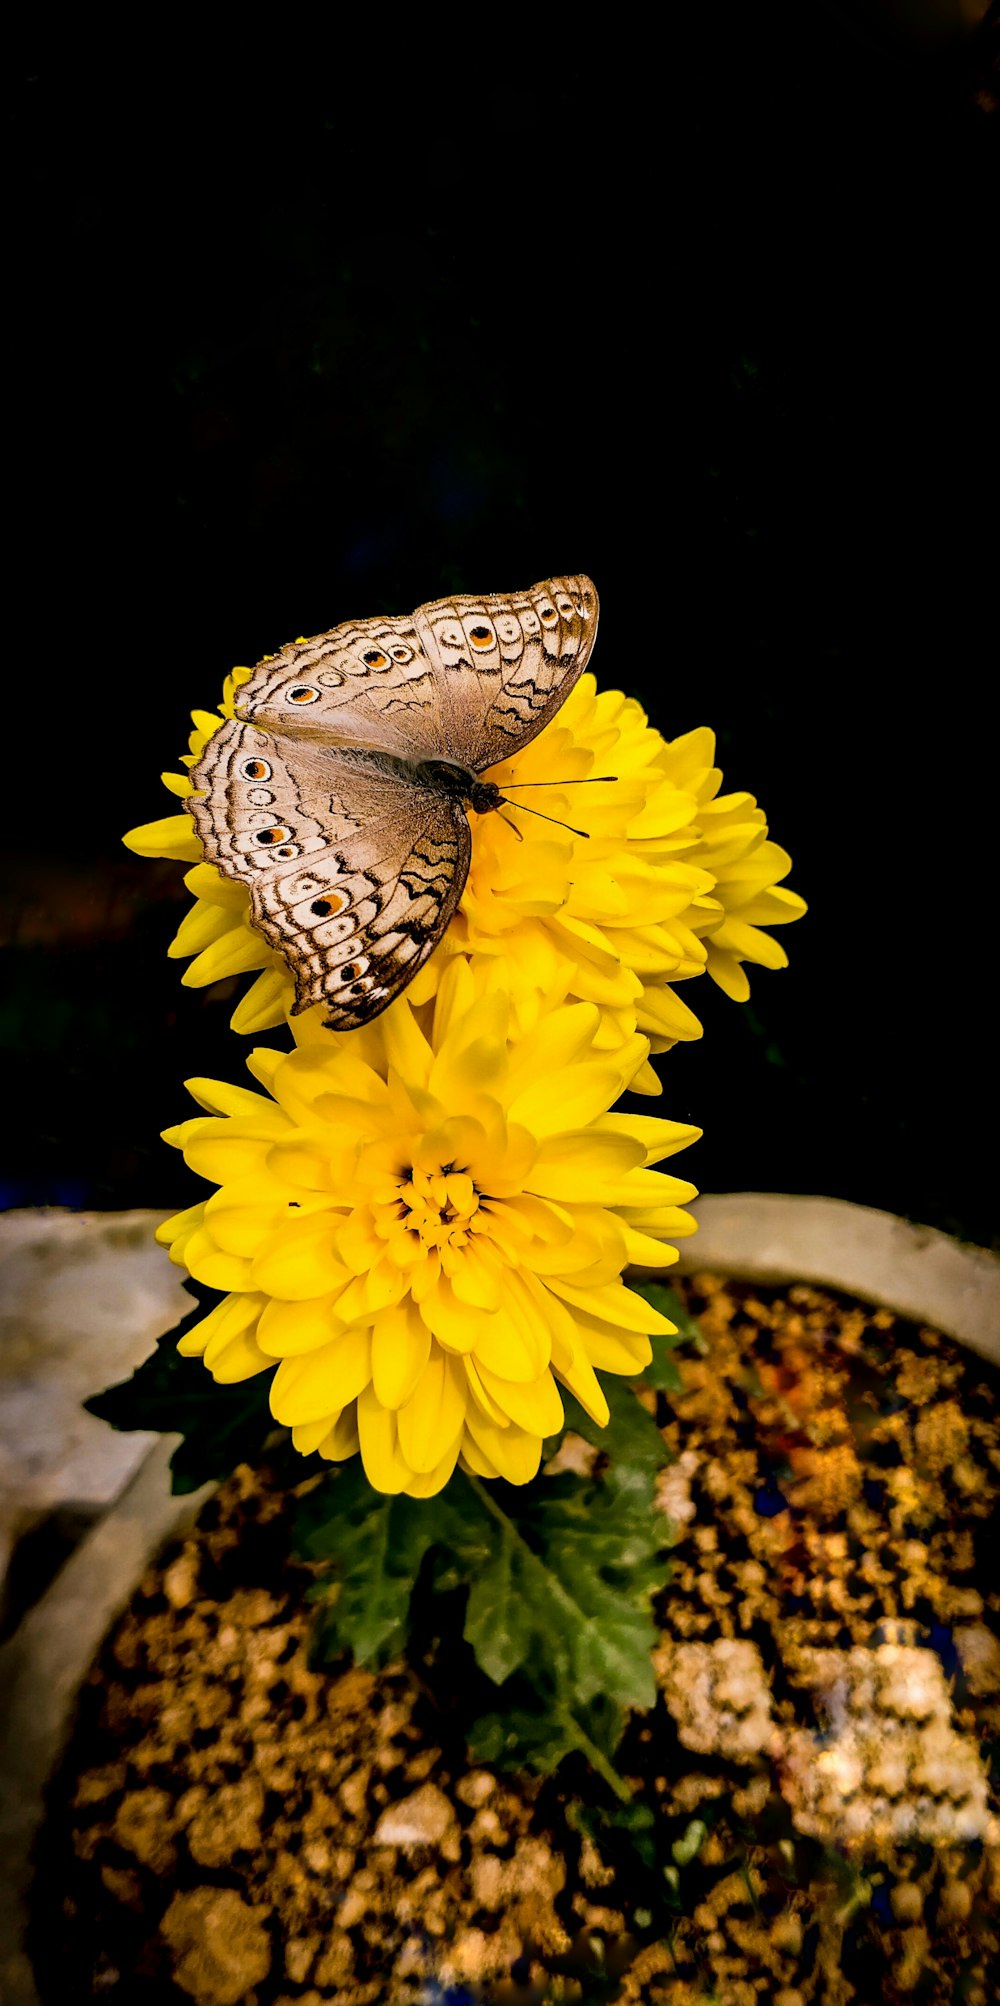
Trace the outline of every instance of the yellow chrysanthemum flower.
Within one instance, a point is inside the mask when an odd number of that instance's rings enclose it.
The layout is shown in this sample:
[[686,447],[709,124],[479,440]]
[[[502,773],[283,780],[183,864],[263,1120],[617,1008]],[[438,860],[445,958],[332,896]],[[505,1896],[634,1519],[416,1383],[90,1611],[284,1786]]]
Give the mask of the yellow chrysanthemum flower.
[[563,1425],[562,1383],[602,1425],[609,1411],[594,1369],[633,1375],[650,1362],[649,1334],[674,1328],[620,1280],[626,1263],[666,1267],[677,1257],[665,1240],[695,1230],[683,1206],[695,1187],[647,1167],[696,1138],[699,1130],[663,1120],[606,1113],[641,1065],[647,1042],[635,1032],[613,1051],[596,1050],[597,1004],[563,1003],[521,1031],[500,963],[452,957],[432,1001],[416,1011],[406,996],[350,1038],[332,1038],[311,1018],[297,1020],[294,1052],[256,1051],[247,1062],[269,1095],[211,1082],[190,1082],[191,1094],[209,1112],[167,1132],[193,1169],[221,1188],[159,1230],[175,1261],[226,1298],[179,1343],[183,1355],[200,1355],[217,1380],[231,1382],[272,1369],[271,1410],[301,1451],[340,1460],[360,1448],[367,1476],[378,1490],[429,1497],[445,1484],[457,1461],[476,1474],[524,1483],[537,1471],[543,1438]]
[[[522,805],[574,826],[560,829],[530,813],[512,815],[519,833],[500,814],[472,815],[472,862],[462,902],[440,948],[416,979],[410,998],[418,1004],[434,993],[450,954],[501,956],[509,966],[516,1019],[527,1028],[550,997],[571,995],[600,1007],[599,1046],[608,1050],[641,1029],[655,1052],[702,1034],[698,1019],[671,986],[706,971],[740,999],[749,993],[743,960],[783,967],[787,957],[762,927],[787,922],[805,911],[803,900],[778,885],[791,866],[787,853],[768,840],[765,814],[746,793],[717,798],[722,775],[714,765],[714,735],[703,728],[668,744],[649,724],[639,704],[616,691],[598,692],[593,677],[585,673],[549,726],[522,751],[487,774]],[[249,924],[247,891],[204,862],[195,827],[185,812],[131,831],[124,841],[140,854],[177,857],[192,864],[184,882],[196,897],[168,952],[192,959],[182,980],[191,987],[245,972],[260,971],[232,1017],[233,1029],[252,1034],[282,1022],[294,998],[287,965]],[[195,764],[219,719],[197,711],[186,765]],[[227,683],[221,715],[231,717],[234,692],[251,671],[238,668]],[[644,1062],[632,1089],[656,1094],[660,1087],[653,1069]],[[179,796],[192,791],[187,775],[164,774],[164,782]],[[607,773],[615,778],[591,783],[590,775]]]
[[707,953],[706,971],[729,996],[738,1001],[747,1001],[750,991],[744,961],[775,969],[787,966],[787,955],[763,928],[795,921],[808,910],[804,900],[781,883],[793,864],[788,852],[769,839],[765,813],[748,792],[719,796],[723,775],[715,765],[715,734],[704,726],[662,746],[656,763],[675,787],[695,797],[697,838],[688,860],[708,870],[713,880],[713,895],[723,916],[699,928]]

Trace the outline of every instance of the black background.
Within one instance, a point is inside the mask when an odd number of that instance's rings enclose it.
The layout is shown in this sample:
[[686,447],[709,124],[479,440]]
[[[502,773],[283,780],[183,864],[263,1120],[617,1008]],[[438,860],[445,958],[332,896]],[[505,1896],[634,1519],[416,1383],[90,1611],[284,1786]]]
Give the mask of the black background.
[[811,912],[783,934],[790,970],[751,972],[752,1004],[736,1007],[703,980],[681,992],[705,1022],[705,1038],[664,1058],[664,1112],[707,1129],[683,1165],[703,1188],[820,1191],[895,1210],[987,1243],[993,1240],[996,613],[997,101],[995,22],[942,0],[855,0],[855,5],[664,11],[663,19],[485,16],[433,47],[419,25],[373,18],[362,40],[315,43],[315,21],[213,46],[181,19],[133,49],[109,30],[38,28],[15,64],[11,331],[5,763],[8,767],[5,1202],[111,1206],[190,1202],[191,1182],[157,1130],[187,1110],[180,1082],[191,1072],[240,1077],[243,1045],[226,1027],[240,983],[186,992],[163,952],[186,903],[179,866],[141,863],[119,847],[122,829],[172,810],[156,776],[184,750],[191,706],[213,707],[228,667],[352,615],[400,611],[451,588],[506,589],[558,570],[588,570],[603,599],[598,679],[639,695],[666,736],[711,723],[728,785],[758,795]]

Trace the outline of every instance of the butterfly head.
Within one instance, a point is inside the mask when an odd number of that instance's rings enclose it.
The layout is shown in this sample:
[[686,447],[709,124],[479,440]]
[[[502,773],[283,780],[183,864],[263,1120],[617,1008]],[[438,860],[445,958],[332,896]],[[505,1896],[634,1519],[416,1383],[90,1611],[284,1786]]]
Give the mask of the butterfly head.
[[467,797],[470,807],[478,814],[483,814],[498,808],[506,800],[498,786],[491,782],[474,779],[469,787]]
[[421,782],[481,814],[488,812],[500,806],[505,798],[495,783],[483,781],[471,770],[454,762],[435,759],[421,762],[415,768],[416,775]]

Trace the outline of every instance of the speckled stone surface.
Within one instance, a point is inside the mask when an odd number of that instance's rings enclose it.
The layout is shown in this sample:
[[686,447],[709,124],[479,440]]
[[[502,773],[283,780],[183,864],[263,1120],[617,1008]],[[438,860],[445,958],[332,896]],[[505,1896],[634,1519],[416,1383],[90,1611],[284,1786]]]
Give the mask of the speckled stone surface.
[[709,1269],[765,1282],[782,1280],[793,1274],[802,1281],[838,1288],[932,1326],[996,1363],[1000,1363],[1000,1258],[989,1250],[966,1245],[931,1227],[915,1224],[874,1208],[825,1197],[748,1192],[703,1195],[690,1208],[699,1225],[696,1237],[680,1242],[678,1273]]
[[145,1210],[103,1215],[53,1210],[12,1211],[0,1217],[0,1580],[21,1531],[63,1505],[97,1514],[114,1501],[158,1438],[150,1433],[117,1433],[82,1408],[83,1400],[130,1373],[151,1351],[156,1339],[192,1306],[179,1274],[152,1236],[164,1213]]

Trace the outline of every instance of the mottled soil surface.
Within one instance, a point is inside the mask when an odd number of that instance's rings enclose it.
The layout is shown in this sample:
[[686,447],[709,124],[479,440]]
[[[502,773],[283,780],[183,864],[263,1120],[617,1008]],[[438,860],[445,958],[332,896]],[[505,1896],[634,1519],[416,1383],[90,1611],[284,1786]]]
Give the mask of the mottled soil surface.
[[[989,1772],[1000,1751],[1000,1590],[994,1509],[1000,1480],[1000,1397],[990,1368],[935,1334],[810,1287],[763,1290],[701,1274],[682,1285],[704,1347],[678,1353],[683,1393],[642,1393],[677,1458],[661,1477],[660,1501],[675,1523],[672,1576],[658,1599],[658,1707],[630,1724],[617,1763],[656,1818],[645,1860],[614,1825],[587,1835],[572,1793],[612,1803],[581,1766],[545,1783],[468,1766],[445,1664],[311,1672],[306,1655],[308,1569],[289,1560],[291,1497],[275,1472],[240,1470],[203,1512],[198,1530],[148,1573],[92,1672],[60,1781],[40,1877],[36,1954],[46,2006],[107,1998],[123,2006],[367,2006],[367,2002],[645,2001],[724,2006],[865,2006],[878,2000],[987,2006],[999,1993],[1000,1824]],[[592,1451],[570,1441],[561,1456],[584,1467]]]

